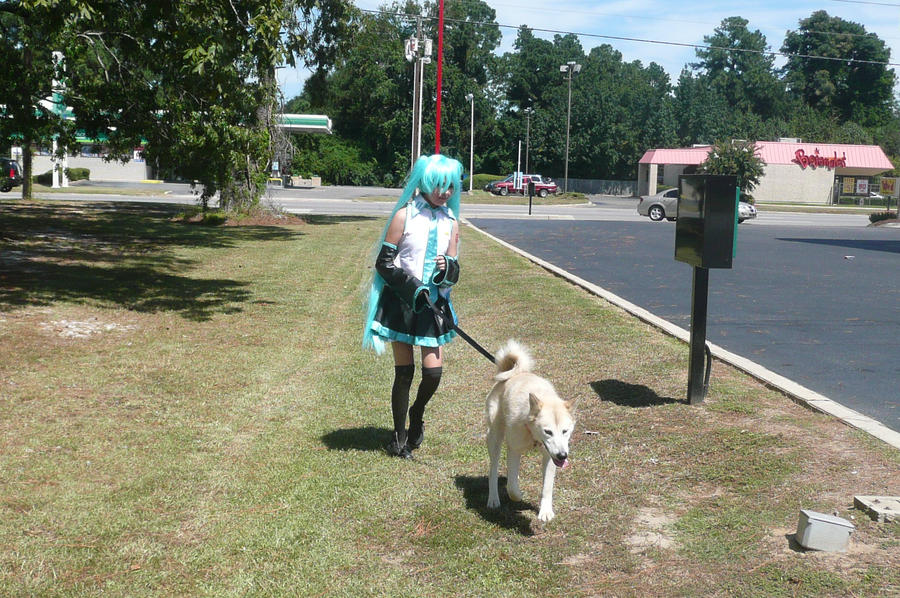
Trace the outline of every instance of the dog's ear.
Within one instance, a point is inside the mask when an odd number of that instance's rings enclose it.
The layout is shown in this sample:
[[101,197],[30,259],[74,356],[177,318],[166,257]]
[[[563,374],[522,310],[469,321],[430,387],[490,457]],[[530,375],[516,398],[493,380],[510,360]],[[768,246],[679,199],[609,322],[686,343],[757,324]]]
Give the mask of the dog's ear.
[[564,401],[564,404],[566,408],[570,413],[574,413],[576,405],[576,399],[572,399],[570,400]]
[[539,412],[543,406],[542,402],[534,393],[529,393],[529,397],[530,411],[533,414]]

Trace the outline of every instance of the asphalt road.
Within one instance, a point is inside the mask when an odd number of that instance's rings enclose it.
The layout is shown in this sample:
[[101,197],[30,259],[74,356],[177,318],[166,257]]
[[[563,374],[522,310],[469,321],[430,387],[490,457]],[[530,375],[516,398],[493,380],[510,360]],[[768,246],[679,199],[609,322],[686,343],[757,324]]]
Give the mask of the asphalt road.
[[[708,340],[878,421],[898,432],[900,428],[900,230],[860,226],[788,226],[758,221],[740,225],[734,269],[710,271],[707,336]],[[693,268],[674,259],[674,223],[642,221],[577,221],[470,218],[473,224],[499,238],[614,293],[683,328],[689,329]]]

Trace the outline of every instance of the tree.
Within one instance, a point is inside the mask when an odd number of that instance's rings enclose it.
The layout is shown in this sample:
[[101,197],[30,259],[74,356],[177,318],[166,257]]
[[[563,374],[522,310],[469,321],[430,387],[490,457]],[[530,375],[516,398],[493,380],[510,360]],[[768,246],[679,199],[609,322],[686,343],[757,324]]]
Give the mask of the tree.
[[865,126],[883,126],[893,118],[895,74],[886,65],[890,60],[890,49],[874,34],[866,33],[864,26],[835,17],[830,17],[826,11],[816,11],[808,18],[800,21],[798,31],[787,33],[781,52],[792,54],[788,59],[783,71],[789,90],[813,109],[824,111],[841,120],[853,120]]
[[[437,3],[429,2],[422,5],[412,0],[387,6],[382,13],[360,16],[358,29],[352,40],[338,57],[331,71],[316,74],[306,82],[302,96],[290,102],[333,115],[335,133],[356,150],[344,152],[346,156],[359,155],[359,167],[374,159],[376,176],[384,184],[398,184],[409,169],[410,163],[413,79],[413,64],[404,60],[404,41],[416,33],[416,21],[401,15],[422,14],[423,36],[437,41]],[[495,60],[493,53],[500,41],[499,28],[487,24],[495,19],[494,10],[480,0],[447,5],[444,44],[441,150],[468,164],[470,110],[465,95],[471,92],[475,97],[476,149],[493,147],[494,103],[484,89],[489,86]],[[425,67],[422,148],[423,152],[430,152],[434,138],[436,79],[434,62]]]
[[[179,172],[203,185],[203,202],[219,190],[222,206],[245,210],[257,201],[273,151],[271,130],[276,126],[277,86],[273,71],[279,64],[314,63],[331,56],[349,18],[348,4],[343,0],[236,0],[226,3],[211,0],[142,2],[137,0],[70,0],[63,2],[20,0],[1,5],[17,7],[16,16],[40,33],[22,39],[23,53],[61,50],[65,58],[66,104],[72,107],[79,127],[89,136],[104,136],[112,156],[130,156],[133,148],[146,142],[146,157],[162,164],[176,164]],[[45,90],[35,87],[30,104],[22,96],[20,109],[25,112],[41,100]],[[45,136],[48,132],[31,127],[27,134]]]
[[730,17],[723,20],[712,36],[704,36],[704,41],[710,47],[695,50],[700,62],[691,65],[705,75],[709,85],[723,96],[727,104],[736,112],[752,112],[766,118],[774,116],[783,103],[784,90],[775,73],[774,62],[764,35],[758,30],[751,32],[747,27],[748,21],[740,17]]
[[[53,50],[62,44],[66,22],[58,9],[45,2],[20,0],[0,3],[0,64],[6,65],[0,71],[0,87],[3,91],[0,112],[0,140],[22,145],[23,151],[23,198],[30,199],[32,195],[32,147],[37,142],[48,142],[56,137],[63,148],[73,137],[73,129],[60,115],[62,107],[53,96],[53,81],[60,79],[59,62],[53,58]],[[84,13],[79,13],[70,18],[80,18]]]
[[700,165],[700,171],[706,174],[733,175],[737,177],[737,185],[741,190],[742,198],[752,202],[752,191],[759,183],[765,169],[765,162],[757,155],[758,149],[755,142],[735,140],[731,142],[718,142],[713,145],[706,160]]

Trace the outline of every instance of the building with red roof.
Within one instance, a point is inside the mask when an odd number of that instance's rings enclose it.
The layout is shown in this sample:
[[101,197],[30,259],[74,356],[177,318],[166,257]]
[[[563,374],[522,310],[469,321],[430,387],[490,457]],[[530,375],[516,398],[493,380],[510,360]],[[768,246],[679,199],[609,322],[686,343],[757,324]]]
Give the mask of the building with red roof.
[[[808,143],[795,139],[783,139],[776,142],[756,141],[757,155],[767,164],[759,184],[751,193],[758,202],[783,202],[817,204],[832,204],[839,195],[868,195],[873,177],[893,169],[893,165],[879,146],[861,145]],[[648,150],[639,161],[638,178],[638,195],[654,195],[659,184],[676,188],[679,175],[691,172],[707,158],[712,146],[705,145],[686,148]]]

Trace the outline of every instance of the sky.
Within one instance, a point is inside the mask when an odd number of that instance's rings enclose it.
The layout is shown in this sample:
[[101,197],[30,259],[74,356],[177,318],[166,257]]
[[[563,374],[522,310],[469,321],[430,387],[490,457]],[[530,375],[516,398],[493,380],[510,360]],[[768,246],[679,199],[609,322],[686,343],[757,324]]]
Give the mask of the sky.
[[[748,30],[758,30],[765,36],[771,50],[779,51],[786,32],[797,29],[799,22],[818,10],[864,26],[866,31],[877,34],[891,49],[891,62],[900,64],[900,0],[762,0],[741,2],[727,1],[620,0],[616,1],[586,0],[484,0],[496,11],[503,38],[498,54],[511,51],[518,26],[523,25],[548,31],[533,31],[536,37],[552,39],[554,32],[578,34],[585,53],[602,44],[608,44],[620,52],[627,63],[639,59],[645,66],[654,61],[664,68],[674,84],[685,65],[696,60],[695,48],[610,38],[623,38],[703,45],[703,38],[712,34],[726,17],[739,16],[748,20]],[[286,101],[299,94],[308,73],[301,69],[278,69],[279,78]],[[379,0],[353,0],[357,7],[367,10],[378,10],[385,3]],[[782,66],[785,60],[776,58],[776,66]],[[900,77],[900,67],[892,67]],[[445,0],[445,5],[456,0]]]

